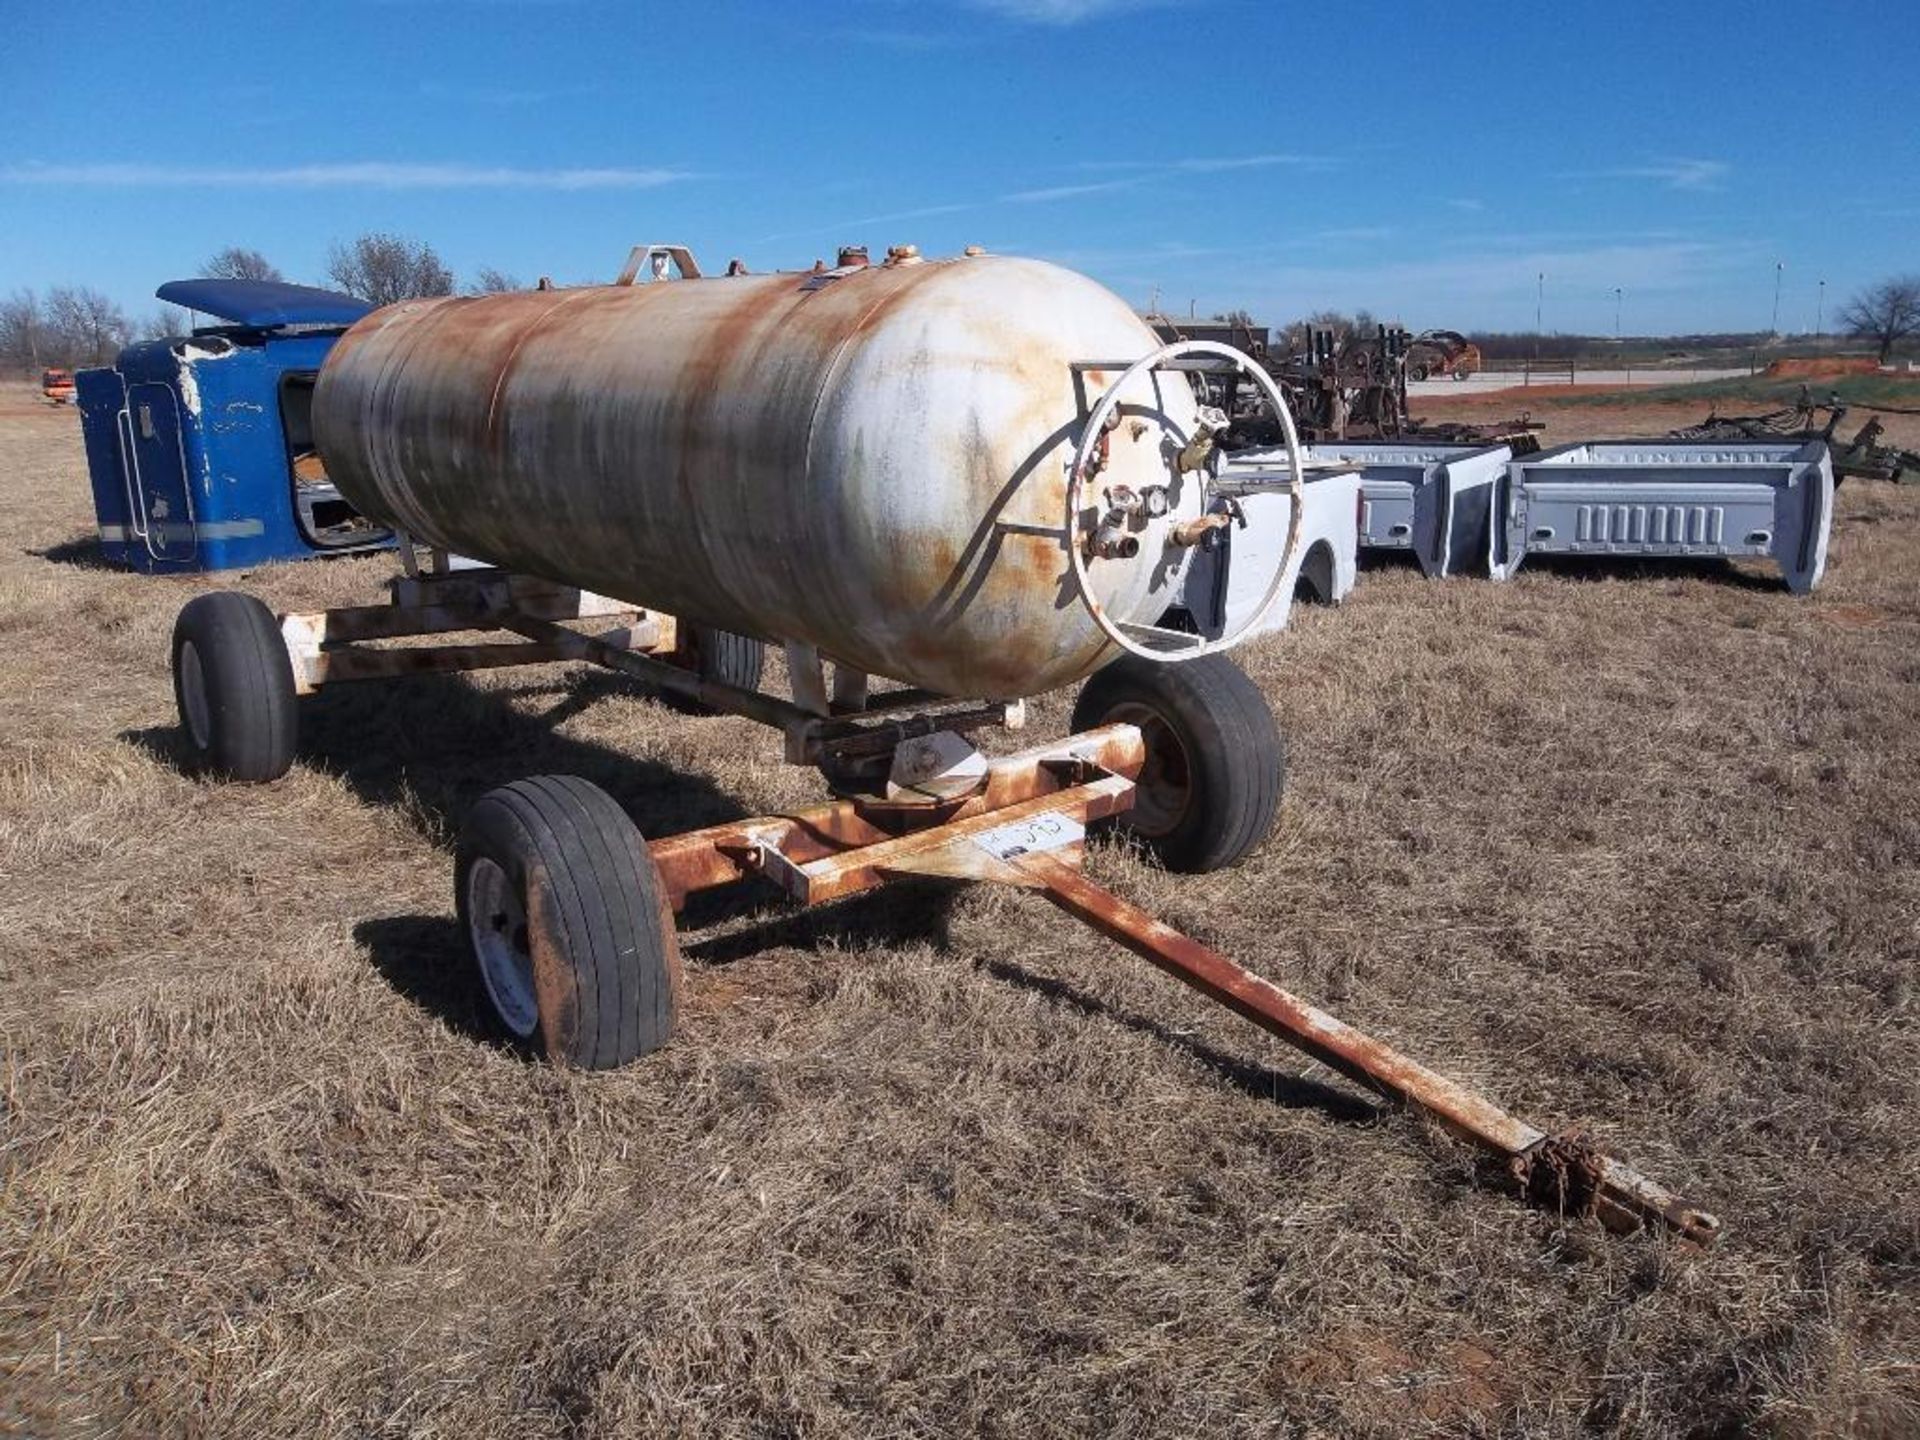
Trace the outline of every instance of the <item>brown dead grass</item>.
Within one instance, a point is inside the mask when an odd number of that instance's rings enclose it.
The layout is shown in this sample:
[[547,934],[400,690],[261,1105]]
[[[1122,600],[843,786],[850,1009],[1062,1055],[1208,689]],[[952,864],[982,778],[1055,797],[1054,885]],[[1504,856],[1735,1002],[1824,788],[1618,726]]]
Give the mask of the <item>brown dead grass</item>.
[[[689,916],[690,1003],[679,1041],[652,1061],[603,1077],[533,1067],[485,1041],[451,912],[449,835],[474,796],[522,774],[571,770],[606,784],[654,834],[812,798],[816,788],[743,721],[677,719],[597,675],[554,671],[329,693],[305,707],[302,766],[265,790],[197,784],[176,773],[165,649],[173,612],[199,585],[96,568],[76,421],[0,390],[0,1429],[31,1435],[1910,1435],[1920,1428],[1915,961],[1920,935],[1920,493],[1848,483],[1826,589],[1805,601],[1732,573],[1530,571],[1508,587],[1373,570],[1349,602],[1246,654],[1292,741],[1291,788],[1272,842],[1237,872],[1177,880],[1110,849],[1092,859],[1102,880],[1542,1124],[1589,1123],[1622,1155],[1724,1216],[1727,1240],[1705,1256],[1528,1212],[1486,1186],[1460,1148],[1370,1108],[1286,1050],[1019,894],[926,887],[793,917],[757,893]],[[227,576],[286,608],[373,598],[385,564],[367,559]],[[1036,732],[1058,733],[1066,699],[1040,704]]]

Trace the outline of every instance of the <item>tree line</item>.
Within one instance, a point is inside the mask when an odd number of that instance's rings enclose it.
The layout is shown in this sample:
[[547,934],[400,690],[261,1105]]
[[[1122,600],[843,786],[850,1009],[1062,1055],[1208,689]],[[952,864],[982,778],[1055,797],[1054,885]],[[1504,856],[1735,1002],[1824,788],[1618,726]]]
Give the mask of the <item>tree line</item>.
[[[1920,335],[1920,274],[1890,278],[1862,289],[1836,313],[1834,335],[1872,343],[1883,365],[1908,341]],[[1327,309],[1273,328],[1271,347],[1275,354],[1292,355],[1307,351],[1309,329],[1332,330],[1337,346],[1376,334],[1379,322],[1365,309],[1349,314]],[[1532,332],[1465,332],[1488,359],[1526,358],[1539,352],[1540,337]],[[1762,332],[1630,337],[1643,343],[1654,338],[1687,349],[1741,349],[1765,345],[1772,337]],[[1602,358],[1618,350],[1620,342],[1612,337],[1554,333],[1551,352],[1556,359]],[[1242,310],[1213,314],[1213,321],[1253,326],[1252,317]]]
[[[120,349],[130,342],[186,333],[189,317],[178,308],[164,305],[144,316],[134,316],[93,286],[54,286],[43,293],[23,287],[0,300],[0,370],[36,376],[43,368],[77,368],[111,363]],[[378,306],[406,300],[455,294],[456,278],[428,243],[378,231],[330,246],[324,284]],[[261,251],[232,245],[206,260],[199,273],[206,278],[283,281],[287,278]],[[466,289],[468,293],[490,293],[524,288],[514,276],[492,267],[482,267]]]

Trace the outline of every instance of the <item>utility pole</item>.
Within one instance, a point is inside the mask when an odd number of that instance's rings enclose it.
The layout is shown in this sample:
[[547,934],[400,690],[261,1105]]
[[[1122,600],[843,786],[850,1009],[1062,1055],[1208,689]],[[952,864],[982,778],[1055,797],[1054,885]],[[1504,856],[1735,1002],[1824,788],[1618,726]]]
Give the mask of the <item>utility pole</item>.
[[1826,286],[1826,282],[1823,278],[1818,281],[1818,299],[1817,304],[1815,338],[1817,343],[1824,337],[1824,293]]
[[1537,364],[1540,358],[1544,294],[1544,271],[1540,271],[1537,277],[1536,316],[1534,358]]
[[1621,308],[1623,291],[1622,287],[1615,286],[1614,291],[1616,302],[1615,331],[1616,347],[1621,343]]
[[1776,282],[1774,296],[1772,320],[1769,334],[1773,337],[1778,337],[1779,333],[1778,319],[1781,288],[1784,266],[1784,261],[1776,261]]

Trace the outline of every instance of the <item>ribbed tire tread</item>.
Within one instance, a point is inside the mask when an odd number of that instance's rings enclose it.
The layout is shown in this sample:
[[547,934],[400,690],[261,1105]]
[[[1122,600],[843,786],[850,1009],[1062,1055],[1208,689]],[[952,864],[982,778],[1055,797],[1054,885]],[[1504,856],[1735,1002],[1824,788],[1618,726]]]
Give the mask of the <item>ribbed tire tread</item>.
[[672,1037],[680,975],[680,959],[672,920],[654,865],[636,826],[612,798],[583,778],[540,775],[491,791],[474,806],[461,837],[456,890],[463,928],[467,923],[467,874],[474,860],[483,855],[502,867],[521,894],[531,929],[539,930],[538,916],[550,914],[551,924],[536,943],[546,950],[535,962],[562,967],[559,984],[542,988],[564,998],[552,1014],[543,999],[536,1032],[549,1058],[586,1069],[611,1069],[657,1050]]
[[[1149,708],[1180,737],[1189,759],[1194,800],[1178,825],[1162,837],[1139,836],[1169,870],[1200,874],[1235,864],[1264,840],[1272,827],[1284,785],[1285,750],[1270,708],[1256,684],[1226,656],[1217,654],[1182,663],[1157,663],[1128,655],[1097,672],[1086,682],[1073,710],[1072,725],[1075,732],[1104,724],[1116,709],[1133,704]],[[1116,824],[1126,827],[1125,811]]]
[[[297,701],[291,664],[280,628],[272,612],[256,597],[237,591],[215,591],[195,597],[179,612],[172,636],[171,659],[176,701],[191,769],[241,782],[260,783],[282,778],[293,764],[297,739]],[[181,666],[182,649],[191,644],[199,660],[209,721],[205,746],[196,741],[188,724]]]

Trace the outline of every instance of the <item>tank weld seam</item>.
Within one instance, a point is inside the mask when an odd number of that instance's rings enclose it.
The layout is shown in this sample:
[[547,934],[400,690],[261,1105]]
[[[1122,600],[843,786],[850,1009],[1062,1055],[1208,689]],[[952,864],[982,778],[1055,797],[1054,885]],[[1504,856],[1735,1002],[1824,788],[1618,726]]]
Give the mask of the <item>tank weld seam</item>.
[[[800,484],[807,485],[811,479],[816,437],[828,390],[837,382],[856,339],[862,335],[868,320],[899,297],[897,292],[890,289],[876,297],[856,318],[834,350],[823,374],[810,412],[804,452],[804,468]],[[920,273],[905,282],[902,289],[918,280],[923,281],[949,267],[953,261],[938,261],[912,268]],[[810,291],[806,294],[818,294],[822,291]]]
[[560,292],[561,297],[520,333],[515,339],[501,363],[490,392],[484,428],[489,440],[493,441],[497,433],[496,424],[502,391],[521,351],[548,323],[557,313],[575,301],[595,292],[598,287],[584,287],[577,290]]

